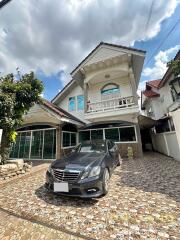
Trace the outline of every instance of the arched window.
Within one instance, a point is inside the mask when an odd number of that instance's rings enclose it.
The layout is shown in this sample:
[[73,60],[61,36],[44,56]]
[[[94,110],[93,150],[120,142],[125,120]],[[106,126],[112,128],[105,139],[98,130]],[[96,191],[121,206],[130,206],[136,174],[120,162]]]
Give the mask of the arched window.
[[101,90],[101,96],[102,100],[107,99],[116,98],[120,96],[120,90],[119,85],[113,83],[109,83],[105,85]]

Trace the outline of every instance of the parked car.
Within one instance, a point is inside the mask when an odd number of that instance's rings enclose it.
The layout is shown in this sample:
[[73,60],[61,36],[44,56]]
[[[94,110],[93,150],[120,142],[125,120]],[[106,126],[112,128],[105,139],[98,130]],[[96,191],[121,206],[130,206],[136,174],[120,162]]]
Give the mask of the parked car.
[[109,180],[116,166],[120,165],[121,157],[117,146],[113,141],[108,140],[100,141],[95,141],[83,143],[78,145],[72,152],[72,153],[65,157],[65,156],[58,160],[55,160],[49,167],[46,174],[46,181],[45,186],[49,189],[57,193],[86,198],[92,198],[107,194],[109,186]]

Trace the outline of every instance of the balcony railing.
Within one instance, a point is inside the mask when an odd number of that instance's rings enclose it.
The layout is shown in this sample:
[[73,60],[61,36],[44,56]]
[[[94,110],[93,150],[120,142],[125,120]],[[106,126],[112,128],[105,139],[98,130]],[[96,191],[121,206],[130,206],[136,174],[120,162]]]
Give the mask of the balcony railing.
[[132,96],[128,96],[130,97],[124,97],[114,98],[106,100],[99,101],[97,102],[88,103],[87,108],[87,113],[100,112],[108,111],[112,110],[116,110],[124,108],[127,108],[132,106],[136,103],[134,103],[134,97]]

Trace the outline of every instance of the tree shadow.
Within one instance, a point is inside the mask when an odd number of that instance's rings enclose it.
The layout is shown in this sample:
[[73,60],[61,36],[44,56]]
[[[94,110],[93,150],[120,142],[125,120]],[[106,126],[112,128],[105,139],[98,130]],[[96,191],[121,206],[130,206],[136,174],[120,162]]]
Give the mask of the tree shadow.
[[54,193],[45,188],[43,184],[42,186],[37,189],[36,189],[35,193],[37,197],[49,204],[56,206],[69,206],[85,208],[91,207],[97,203],[98,201],[98,199],[83,199],[79,197],[76,197],[68,196],[60,194]]
[[147,192],[156,192],[167,195],[175,200],[175,201],[180,202],[180,163],[176,161],[171,158],[158,153],[146,153],[142,159],[127,160],[123,161],[120,172],[119,170],[114,173],[120,177],[120,182],[116,185],[123,186],[134,187],[137,189]]

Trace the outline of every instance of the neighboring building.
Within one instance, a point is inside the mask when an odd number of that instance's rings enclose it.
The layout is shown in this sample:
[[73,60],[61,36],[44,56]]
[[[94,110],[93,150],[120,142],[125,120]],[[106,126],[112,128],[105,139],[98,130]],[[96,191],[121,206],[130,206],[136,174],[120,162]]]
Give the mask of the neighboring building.
[[[174,83],[180,86],[180,81],[176,81],[174,74],[173,75],[172,71],[169,67],[165,74],[161,80],[154,80],[146,82],[146,90],[142,91],[141,98],[141,107],[144,114],[145,115],[153,119],[158,120],[155,129],[155,134],[152,135],[153,141],[154,149],[180,160],[180,131],[179,127],[180,115],[180,95],[178,95],[176,91],[173,83]],[[174,59],[175,60],[180,60],[180,52],[179,50]]]
[[122,156],[127,156],[127,150],[128,146],[132,146],[135,157],[142,156],[142,150],[140,132],[138,121],[139,110],[138,101],[137,90],[146,52],[137,49],[116,45],[101,42],[71,73],[72,79],[52,101],[52,103],[45,101],[43,104],[34,106],[24,118],[24,126],[19,130],[20,134],[14,146],[15,152],[14,156],[12,151],[11,157],[18,157],[30,159],[51,159],[58,158],[67,151],[79,142],[96,139],[111,139],[117,143]]

